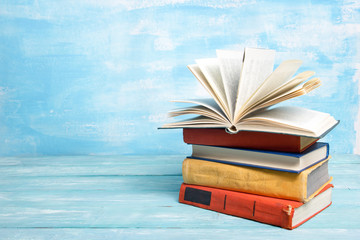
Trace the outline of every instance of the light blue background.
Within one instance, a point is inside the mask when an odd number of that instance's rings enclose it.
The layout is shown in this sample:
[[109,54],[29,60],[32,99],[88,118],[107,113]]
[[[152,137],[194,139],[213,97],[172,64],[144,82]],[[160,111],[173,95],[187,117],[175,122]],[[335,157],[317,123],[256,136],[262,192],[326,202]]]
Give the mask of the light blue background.
[[298,58],[305,62],[300,70],[314,70],[323,82],[323,86],[308,95],[289,102],[298,105],[330,113],[342,123],[323,140],[329,141],[333,152],[347,153],[360,152],[356,141],[359,107],[360,47],[360,17],[358,1],[206,1],[167,0],[157,1],[90,1],[10,0],[0,2],[0,156],[12,155],[129,154],[189,154],[189,147],[182,142],[181,130],[157,130],[163,123],[171,121],[165,114],[176,106],[169,100],[205,97],[207,94],[185,66],[198,58],[215,56],[215,49],[238,49],[242,46],[277,49],[276,65],[285,59]]

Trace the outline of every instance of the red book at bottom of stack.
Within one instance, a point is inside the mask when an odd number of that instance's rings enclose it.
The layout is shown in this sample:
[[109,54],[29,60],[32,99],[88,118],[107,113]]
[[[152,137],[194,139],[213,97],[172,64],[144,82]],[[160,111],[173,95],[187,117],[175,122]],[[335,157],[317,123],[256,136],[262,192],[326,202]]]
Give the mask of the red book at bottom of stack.
[[289,200],[270,197],[251,194],[215,188],[193,185],[182,183],[179,195],[179,202],[186,204],[227,214],[277,226],[288,229],[294,229],[310,219],[332,204],[331,196],[333,185],[329,184],[322,189],[316,197],[306,203]]

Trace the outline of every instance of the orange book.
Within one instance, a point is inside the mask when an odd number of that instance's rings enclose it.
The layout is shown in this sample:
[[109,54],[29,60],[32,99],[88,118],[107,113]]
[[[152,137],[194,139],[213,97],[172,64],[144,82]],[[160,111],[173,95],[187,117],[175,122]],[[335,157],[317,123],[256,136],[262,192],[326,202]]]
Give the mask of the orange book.
[[216,146],[233,147],[240,148],[257,149],[275,151],[288,152],[301,153],[320,139],[302,136],[267,132],[245,131],[241,131],[235,134],[226,133],[225,128],[183,128],[183,139],[185,143],[192,144]]
[[306,203],[270,197],[238,192],[215,188],[182,183],[179,195],[179,202],[182,203],[214,211],[248,219],[277,226],[288,229],[294,229],[310,219],[326,208],[331,205],[331,194],[333,185],[329,184],[325,186],[315,198]]

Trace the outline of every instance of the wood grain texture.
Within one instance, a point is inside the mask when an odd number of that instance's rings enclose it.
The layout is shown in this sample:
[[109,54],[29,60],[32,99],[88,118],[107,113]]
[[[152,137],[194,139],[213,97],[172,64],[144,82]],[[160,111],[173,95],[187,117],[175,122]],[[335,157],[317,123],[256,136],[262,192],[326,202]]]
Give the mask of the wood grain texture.
[[181,172],[181,163],[184,156],[96,156],[9,158],[0,158],[0,239],[167,239],[181,239],[185,238],[208,239],[220,239],[225,236],[231,240],[239,237],[265,239],[302,239],[306,238],[321,239],[358,239],[360,235],[360,221],[358,217],[360,210],[360,156],[352,155],[336,155],[329,161],[330,173],[334,178],[333,205],[297,229],[291,231],[178,203],[178,192],[182,181]]

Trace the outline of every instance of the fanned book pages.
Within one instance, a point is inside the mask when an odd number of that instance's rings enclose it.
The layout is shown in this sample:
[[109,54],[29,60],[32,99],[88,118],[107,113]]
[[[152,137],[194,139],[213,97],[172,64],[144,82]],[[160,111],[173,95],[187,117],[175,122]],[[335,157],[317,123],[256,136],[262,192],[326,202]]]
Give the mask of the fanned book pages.
[[240,131],[257,131],[289,134],[319,138],[332,129],[338,122],[330,114],[293,106],[286,106],[271,108],[272,105],[306,94],[319,86],[322,82],[317,78],[311,78],[315,73],[311,71],[306,71],[294,76],[302,62],[298,60],[288,60],[283,62],[273,71],[275,50],[245,48],[244,52],[221,50],[217,50],[217,58],[203,59],[196,60],[196,64],[188,65],[190,70],[213,98],[192,100],[180,100],[174,101],[191,104],[191,106],[171,111],[168,116],[173,117],[190,114],[194,114],[199,116],[185,120],[166,124],[161,128],[224,128],[231,133],[236,133]]

